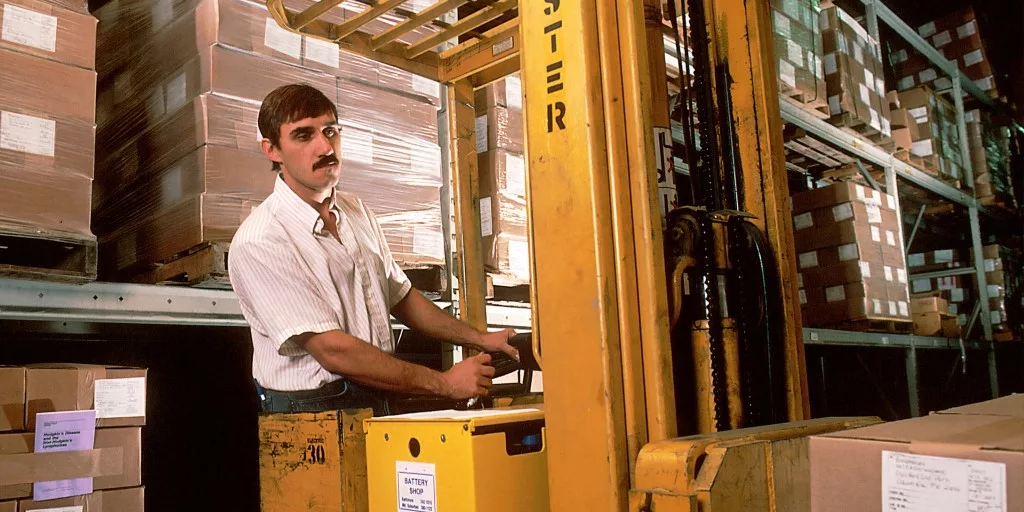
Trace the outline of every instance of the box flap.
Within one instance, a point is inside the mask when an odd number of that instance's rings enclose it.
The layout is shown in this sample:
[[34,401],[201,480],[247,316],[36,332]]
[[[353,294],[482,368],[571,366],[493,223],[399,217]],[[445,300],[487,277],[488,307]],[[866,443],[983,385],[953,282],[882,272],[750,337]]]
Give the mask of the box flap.
[[885,441],[912,444],[922,443],[927,444],[944,443],[982,450],[999,450],[1024,452],[1024,418],[1005,417],[981,415],[937,414],[929,416],[875,425],[862,428],[832,433],[819,437],[825,437]]
[[962,406],[940,411],[936,414],[984,415],[1010,417],[1013,418],[1024,418],[1024,394],[1015,394],[983,402]]

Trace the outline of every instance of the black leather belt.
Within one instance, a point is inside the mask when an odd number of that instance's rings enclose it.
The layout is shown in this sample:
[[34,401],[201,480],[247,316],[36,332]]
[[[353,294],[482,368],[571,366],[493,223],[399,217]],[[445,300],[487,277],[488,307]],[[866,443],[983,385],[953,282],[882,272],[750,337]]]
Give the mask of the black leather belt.
[[265,388],[265,390],[278,395],[286,396],[295,400],[307,400],[337,396],[348,390],[348,382],[343,377],[327,384],[316,389],[311,390],[283,391],[274,390]]

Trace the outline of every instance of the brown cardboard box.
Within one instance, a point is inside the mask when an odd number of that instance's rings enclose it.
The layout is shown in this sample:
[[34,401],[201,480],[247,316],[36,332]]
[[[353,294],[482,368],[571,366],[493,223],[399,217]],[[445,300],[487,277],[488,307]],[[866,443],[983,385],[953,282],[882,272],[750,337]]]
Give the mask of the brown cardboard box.
[[880,227],[889,227],[898,225],[895,212],[883,210],[879,206],[857,202],[848,202],[807,212],[794,216],[794,226],[796,231],[811,231],[851,220],[858,223],[873,225]]
[[948,302],[946,299],[939,297],[921,297],[911,299],[911,309],[914,314],[933,311],[938,312],[946,312],[948,309]]
[[71,11],[42,0],[2,0],[0,4],[0,20],[3,20],[4,34],[0,39],[0,48],[6,48],[62,63],[86,69],[95,69],[96,30],[97,19],[84,13]]
[[848,126],[867,125],[886,138],[891,135],[889,108],[884,81],[884,71],[882,67],[880,46],[849,14],[835,6],[827,6],[820,13],[824,54],[824,68],[831,114],[831,122]]
[[[265,512],[288,512],[294,509],[297,499],[312,509],[329,510],[367,510],[368,504],[365,435],[362,422],[373,414],[368,410],[346,410],[321,413],[272,414],[259,416],[260,470],[260,494],[261,510]],[[308,456],[311,452],[317,456],[315,461]]]
[[503,149],[478,153],[478,164],[480,175],[480,196],[490,195],[500,192],[520,198],[525,197],[525,174],[524,159],[522,155],[509,152]]
[[121,489],[101,491],[103,496],[103,504],[106,512],[144,512],[144,502],[145,487],[135,487],[133,488]]
[[228,242],[239,225],[273,190],[276,175],[270,169],[269,161],[260,154],[221,146],[205,145],[181,160],[115,195],[102,206],[97,202],[94,227],[100,240],[100,268],[104,275],[144,264],[154,263],[191,248],[205,240]]
[[822,296],[808,291],[808,302],[803,307],[803,316],[808,319],[809,325],[821,326],[868,319],[876,319],[906,321],[910,320],[909,306],[907,302],[889,298],[887,285],[884,281],[874,280],[868,280],[861,282],[824,288],[824,302],[819,302],[813,298]]
[[425,102],[420,98],[408,96],[384,89],[340,78],[337,82],[338,91],[339,121],[346,127],[395,134],[401,133],[403,138],[415,138],[418,143],[437,145],[437,123],[438,111],[435,106]]
[[1014,512],[1024,511],[1024,487],[1017,483],[1024,481],[1024,395],[1013,395],[988,402],[939,412],[928,416],[814,436],[810,440],[811,476],[811,511],[832,511],[839,502],[847,510],[890,510],[890,504],[898,500],[901,510],[969,510],[967,499],[974,499],[972,506]]
[[500,107],[491,107],[486,114],[476,116],[476,148],[478,154],[486,151],[498,149],[505,149],[514,153],[523,154],[523,121],[522,112]]
[[856,241],[839,245],[833,245],[813,250],[798,253],[798,266],[801,272],[816,268],[834,268],[851,261],[865,261],[878,266],[884,265],[881,254],[876,243],[867,243]]
[[5,73],[0,83],[0,103],[29,111],[44,112],[53,116],[89,124],[94,123],[95,116],[96,72],[63,64],[26,54],[6,49],[0,49],[0,69],[9,70],[18,70],[18,73]]
[[879,261],[857,260],[842,261],[839,265],[810,267],[799,271],[804,287],[825,287],[848,283],[858,282],[884,275],[883,265]]
[[25,387],[26,383],[25,378],[26,369],[20,367],[0,366],[0,432],[23,430],[25,425]]
[[121,416],[101,417],[104,406],[96,402],[97,394],[97,381],[109,379],[142,379],[141,386],[135,381],[119,381],[118,383],[126,385],[132,382],[131,388],[115,395],[110,395],[102,402],[108,404],[115,402],[120,403],[130,400],[144,408],[145,402],[145,381],[147,369],[138,368],[64,363],[29,364],[26,374],[26,428],[34,431],[36,414],[43,412],[68,411],[98,409],[97,427],[145,425],[145,415],[126,417]]
[[858,242],[864,245],[884,246],[885,241],[882,224],[870,224],[859,219],[848,219],[840,222],[817,226],[811,229],[795,230],[794,237],[797,250],[802,252],[821,248],[838,246]]
[[493,107],[507,108],[513,110],[522,110],[522,87],[520,78],[517,73],[506,77],[474,92],[474,98],[477,115],[484,115]]
[[260,152],[257,134],[258,105],[210,94],[201,96],[188,105],[147,130],[131,143],[104,160],[97,162],[96,184],[94,188],[95,202],[100,208],[112,197],[117,195],[135,180],[145,178],[165,169],[205,144],[210,144],[240,149],[256,153]]
[[30,498],[32,494],[32,482],[92,477],[94,490],[114,489],[141,485],[141,427],[126,427],[122,428],[100,428],[96,430],[94,449],[44,454],[33,454],[34,432],[0,434],[0,499]]
[[[46,234],[50,236],[69,236],[73,238],[93,238],[90,229],[92,180],[81,176],[23,172],[19,175],[0,174],[0,188],[3,192],[4,199],[0,202],[0,224],[4,230],[23,231]],[[8,166],[0,164],[0,171]]]
[[391,251],[396,260],[402,265],[410,266],[419,265],[443,265],[445,261],[444,254],[444,240],[441,227],[441,215],[439,205],[418,211],[407,211],[389,215],[381,215],[377,217]]
[[46,182],[53,178],[71,176],[92,179],[94,172],[95,128],[92,124],[44,112],[26,109],[17,105],[21,98],[0,97],[0,115],[3,119],[0,132],[11,143],[8,147],[0,148],[0,175],[10,180],[35,175],[38,182]]
[[142,474],[141,427],[124,427],[120,428],[97,428],[94,445],[96,449],[120,449],[122,453],[121,472],[107,476],[99,476],[94,478],[94,489],[103,490],[142,486]]
[[890,211],[895,211],[895,203],[892,196],[849,181],[846,181],[829,186],[792,194],[792,208],[794,215],[847,202],[859,202],[867,204],[873,204]]
[[[281,27],[270,17],[263,4],[238,0],[204,0],[191,9],[186,4],[179,9],[180,16],[167,23],[154,34],[138,34],[134,44],[124,44],[125,37],[132,32],[132,22],[145,25],[145,21],[130,17],[122,24],[117,22],[118,13],[104,13],[104,17],[113,16],[114,24],[110,29],[100,31],[97,47],[97,69],[101,76],[106,76],[127,63],[137,64],[140,69],[147,69],[165,76],[184,64],[198,51],[215,44],[220,44],[297,65],[301,64],[303,36],[289,32]],[[158,9],[143,6],[139,13],[142,18],[149,17],[151,24],[153,13],[165,18]],[[130,2],[123,9],[140,9],[138,3]],[[112,3],[110,9],[119,9],[118,4]]]
[[18,512],[17,501],[13,500],[9,501],[4,501],[0,502],[0,512]]
[[530,280],[530,264],[527,238],[505,233],[497,233],[494,243],[489,254],[485,254],[485,267],[489,270],[511,276],[519,280],[526,281]]
[[[91,494],[36,502],[30,499],[24,499],[18,500],[18,512],[30,512],[35,511],[44,512],[50,510],[82,512],[104,512],[105,506],[105,493],[102,491],[95,491]],[[107,508],[108,511],[117,511],[118,509]]]
[[[299,82],[314,86],[333,100],[337,95],[335,78],[277,61],[215,45],[199,50],[190,61],[166,74],[147,72],[143,64],[134,63],[116,74],[100,83],[97,104],[97,160],[102,161],[151,126],[169,117],[203,94],[211,93],[258,102],[251,108],[257,111],[264,97],[277,87]],[[119,88],[118,83],[125,75],[132,85]],[[257,136],[253,130],[251,137],[255,142]]]
[[827,101],[824,77],[821,32],[819,25],[820,10],[817,3],[806,0],[794,1],[785,1],[775,0],[771,2],[775,53],[778,64],[780,87],[784,93],[798,91],[806,102],[821,100]]

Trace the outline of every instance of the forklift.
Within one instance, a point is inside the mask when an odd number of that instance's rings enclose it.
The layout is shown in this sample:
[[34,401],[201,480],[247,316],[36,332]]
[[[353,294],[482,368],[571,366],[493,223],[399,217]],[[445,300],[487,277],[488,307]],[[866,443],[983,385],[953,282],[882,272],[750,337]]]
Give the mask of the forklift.
[[[404,0],[367,1],[364,11],[338,24],[319,19],[342,0],[321,0],[298,12],[282,0],[266,0],[271,16],[286,30],[338,44],[340,48],[440,82],[446,89],[462,318],[482,329],[487,326],[473,101],[473,91],[518,71],[522,79],[532,322],[517,369],[544,370],[543,403],[365,419],[369,510],[464,510],[641,511],[810,510],[806,436],[866,425],[872,418],[810,419],[790,210],[768,1],[728,0],[556,0],[437,0],[415,12],[402,9]],[[678,50],[681,36],[694,57],[678,52],[688,189],[675,181],[663,45],[667,11]],[[365,24],[390,12],[404,20],[376,33],[364,32]],[[468,4],[476,10],[452,23],[439,23],[437,17]],[[431,26],[435,34],[411,43],[401,38],[422,26]],[[460,44],[440,51],[437,45],[458,38]]]

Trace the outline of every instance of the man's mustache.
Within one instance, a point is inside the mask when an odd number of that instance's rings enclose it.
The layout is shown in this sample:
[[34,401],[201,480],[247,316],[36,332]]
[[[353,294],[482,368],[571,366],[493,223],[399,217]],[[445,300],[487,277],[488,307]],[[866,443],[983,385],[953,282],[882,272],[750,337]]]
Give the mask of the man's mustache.
[[336,165],[340,162],[333,153],[332,155],[327,155],[321,158],[318,162],[314,164],[313,169],[314,170],[324,167]]

